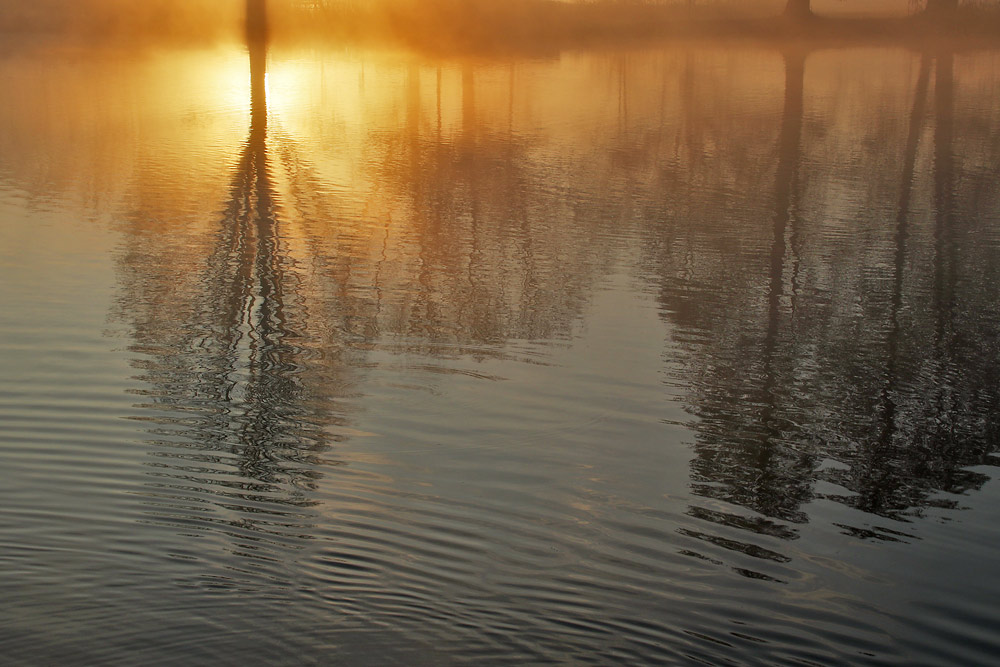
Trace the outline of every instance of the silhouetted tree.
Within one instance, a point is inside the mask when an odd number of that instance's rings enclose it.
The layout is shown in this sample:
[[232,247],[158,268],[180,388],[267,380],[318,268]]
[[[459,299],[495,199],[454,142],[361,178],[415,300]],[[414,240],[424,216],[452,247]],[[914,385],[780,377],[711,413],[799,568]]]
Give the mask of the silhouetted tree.
[[268,33],[267,0],[246,0],[245,10],[246,32],[248,44],[252,46],[267,43]]

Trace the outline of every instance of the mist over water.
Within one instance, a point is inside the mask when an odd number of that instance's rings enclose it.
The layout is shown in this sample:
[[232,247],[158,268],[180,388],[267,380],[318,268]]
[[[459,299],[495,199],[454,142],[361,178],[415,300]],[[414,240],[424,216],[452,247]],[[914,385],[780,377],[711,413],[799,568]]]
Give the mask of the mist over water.
[[[987,664],[996,654],[1000,409],[1000,128],[998,52],[976,40],[917,40],[922,23],[903,23],[891,37],[846,36],[825,2],[809,39],[767,38],[756,18],[739,19],[754,38],[662,41],[562,31],[559,44],[527,48],[529,31],[473,47],[446,24],[433,40],[414,26],[332,42],[296,23],[300,4],[212,3],[213,21],[201,33],[184,28],[197,2],[150,4],[88,33],[100,48],[53,28],[53,7],[18,15],[40,28],[0,56],[0,368],[0,653],[12,664],[88,663],[413,664],[564,662],[576,664]],[[114,41],[165,8],[172,17],[158,40]],[[780,17],[783,1],[759,14]]]
[[[497,53],[552,56],[564,49],[613,44],[619,47],[663,39],[796,40],[807,38],[815,45],[831,40],[924,45],[937,38],[965,44],[995,41],[1000,23],[1000,4],[995,0],[688,0],[270,0],[266,3],[270,38],[272,44],[400,47],[438,54]],[[27,4],[18,0],[0,0],[0,32],[5,48],[41,39],[64,45],[148,47],[154,45],[241,43],[253,0],[38,0]]]

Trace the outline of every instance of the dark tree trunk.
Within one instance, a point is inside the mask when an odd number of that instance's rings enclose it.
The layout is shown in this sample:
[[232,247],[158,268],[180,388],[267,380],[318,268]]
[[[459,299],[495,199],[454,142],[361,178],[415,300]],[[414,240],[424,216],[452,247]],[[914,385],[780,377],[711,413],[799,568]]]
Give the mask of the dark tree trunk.
[[773,236],[770,261],[770,275],[768,295],[768,313],[767,328],[764,340],[764,390],[773,409],[767,409],[762,423],[770,423],[770,416],[776,408],[775,394],[777,381],[774,370],[781,325],[781,305],[784,294],[788,228],[797,224],[795,210],[799,176],[804,110],[804,81],[805,53],[797,49],[785,53],[785,96],[778,145],[778,161],[775,177]]
[[955,272],[957,263],[954,233],[956,200],[955,191],[955,163],[953,151],[954,133],[954,55],[948,51],[937,55],[935,79],[935,137],[934,160],[935,185],[934,194],[935,222],[935,285],[936,307],[939,317],[937,334],[943,358],[948,336],[954,318]]
[[812,15],[811,8],[811,0],[788,0],[785,10],[785,16],[796,18],[804,18]]
[[922,62],[914,96],[903,160],[901,191],[897,210],[893,283],[890,326],[887,338],[887,362],[885,376],[886,380],[881,393],[882,421],[877,446],[880,453],[886,452],[892,447],[898,433],[896,391],[900,383],[900,364],[899,353],[903,329],[902,314],[904,306],[904,276],[906,265],[906,245],[910,235],[910,211],[913,187],[916,179],[916,161],[927,103],[930,74],[930,57],[925,55]]
[[246,0],[246,31],[248,44],[252,46],[265,44],[268,38],[267,13],[266,0]]
[[266,8],[266,0],[246,0],[246,36],[250,62],[251,80],[251,145],[258,143],[262,146],[266,129],[267,118],[265,80],[266,75],[268,30]]

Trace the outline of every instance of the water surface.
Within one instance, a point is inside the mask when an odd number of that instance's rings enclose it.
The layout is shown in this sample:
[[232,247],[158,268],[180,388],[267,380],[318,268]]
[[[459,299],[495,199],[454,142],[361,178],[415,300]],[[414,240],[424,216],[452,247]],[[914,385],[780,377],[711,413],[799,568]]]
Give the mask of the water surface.
[[0,360],[0,651],[12,664],[259,663],[773,663],[983,664],[996,656],[1000,490],[993,480],[1000,427],[1000,119],[998,54],[886,49],[813,50],[685,45],[626,51],[576,52],[545,60],[425,59],[406,53],[227,49],[132,53],[37,50],[5,54],[0,66]]

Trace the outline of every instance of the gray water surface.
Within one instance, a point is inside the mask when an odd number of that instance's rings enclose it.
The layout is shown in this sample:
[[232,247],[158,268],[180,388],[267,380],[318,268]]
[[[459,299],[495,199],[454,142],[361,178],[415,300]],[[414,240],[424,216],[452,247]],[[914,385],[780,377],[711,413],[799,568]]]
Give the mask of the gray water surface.
[[0,653],[5,664],[451,664],[455,663],[984,664],[998,659],[1000,488],[994,480],[1000,422],[1000,54],[853,48],[818,50],[684,45],[641,50],[566,53],[549,59],[437,59],[372,51],[198,50],[132,52],[31,50],[0,57],[0,549]]

